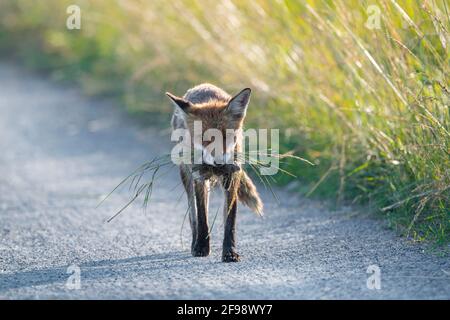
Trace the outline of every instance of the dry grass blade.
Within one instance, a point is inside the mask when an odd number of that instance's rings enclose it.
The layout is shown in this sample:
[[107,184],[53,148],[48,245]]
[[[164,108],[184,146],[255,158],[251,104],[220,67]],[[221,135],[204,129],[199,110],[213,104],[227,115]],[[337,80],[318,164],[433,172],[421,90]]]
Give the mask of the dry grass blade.
[[[172,166],[174,165],[170,159],[170,154],[156,157],[150,161],[145,163],[139,167],[119,183],[97,206],[98,207],[102,204],[116,191],[121,187],[129,183],[128,191],[133,190],[133,195],[129,201],[118,211],[106,221],[110,222],[119,215],[135,201],[139,196],[145,192],[145,196],[143,202],[143,209],[145,210],[151,197],[152,191],[156,180],[160,178],[163,175],[157,175],[163,167]],[[147,174],[150,174],[148,181],[144,183],[141,182]]]
[[[296,175],[284,169],[279,166],[280,159],[292,159],[302,161],[307,163],[310,165],[315,165],[308,160],[298,156],[294,155],[292,151],[286,153],[280,154],[276,152],[271,149],[265,150],[255,150],[243,152],[237,154],[237,159],[241,162],[246,164],[250,166],[250,167],[259,179],[265,188],[271,192],[274,198],[278,203],[280,202],[279,198],[274,191],[269,180],[267,175],[261,174],[261,169],[268,168],[272,168],[276,170],[293,178],[297,178]],[[262,158],[266,160],[271,159],[277,159],[277,164],[272,161],[265,161],[259,160]],[[276,183],[275,179],[272,175],[268,175],[272,181],[272,182]]]

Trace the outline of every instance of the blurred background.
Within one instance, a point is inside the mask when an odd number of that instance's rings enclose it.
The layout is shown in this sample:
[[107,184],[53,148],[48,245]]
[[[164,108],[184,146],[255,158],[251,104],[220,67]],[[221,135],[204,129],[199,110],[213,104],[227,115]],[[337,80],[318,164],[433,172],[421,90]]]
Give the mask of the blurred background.
[[[1,0],[0,5],[0,54],[2,59],[45,74],[52,80],[80,87],[88,95],[113,97],[134,116],[147,120],[147,124],[167,127],[172,107],[163,94],[166,90],[181,95],[190,87],[201,82],[211,82],[233,93],[248,85],[255,90],[247,119],[247,127],[279,128],[283,151],[291,151],[315,163],[314,167],[294,160],[285,165],[300,178],[279,175],[276,181],[305,196],[326,199],[333,205],[360,204],[385,217],[396,230],[417,240],[428,239],[437,244],[448,243],[450,227],[450,153],[449,76],[450,6],[446,0],[415,1],[411,0],[332,1],[324,0],[263,0],[243,1],[221,0],[152,0],[40,1],[18,0]],[[66,26],[69,5],[77,5],[81,10],[81,29],[69,30]]]

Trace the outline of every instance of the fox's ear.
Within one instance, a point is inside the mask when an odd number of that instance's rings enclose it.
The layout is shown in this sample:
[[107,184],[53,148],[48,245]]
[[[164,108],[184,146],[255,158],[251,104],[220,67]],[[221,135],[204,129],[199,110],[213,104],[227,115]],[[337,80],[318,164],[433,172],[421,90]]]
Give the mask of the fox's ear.
[[251,90],[250,88],[245,88],[236,95],[231,99],[228,105],[227,110],[233,117],[234,118],[238,119],[242,119],[245,117],[248,105],[250,100]]
[[188,112],[188,110],[191,106],[191,103],[188,101],[182,98],[176,96],[168,92],[166,92],[166,94],[171,100],[174,104],[180,108],[185,112]]

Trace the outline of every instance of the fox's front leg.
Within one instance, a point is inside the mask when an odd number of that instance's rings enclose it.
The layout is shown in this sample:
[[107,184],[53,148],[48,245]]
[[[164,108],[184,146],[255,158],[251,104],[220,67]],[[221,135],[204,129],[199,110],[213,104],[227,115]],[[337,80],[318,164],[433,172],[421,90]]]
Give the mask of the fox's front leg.
[[192,254],[195,256],[208,256],[210,253],[210,241],[209,237],[208,216],[209,189],[209,181],[195,181],[195,193],[197,213],[197,232],[195,242],[192,249]]
[[194,247],[197,237],[197,224],[198,226],[197,217],[197,210],[195,200],[194,182],[193,179],[192,174],[188,168],[183,164],[180,168],[180,174],[182,182],[186,192],[188,203],[189,218],[192,234],[191,252],[193,253]]
[[224,236],[223,245],[222,262],[236,262],[240,261],[240,257],[236,251],[236,226],[237,204],[237,194],[239,183],[239,173],[235,173],[230,175],[226,178],[224,178],[223,183],[225,195],[224,216]]

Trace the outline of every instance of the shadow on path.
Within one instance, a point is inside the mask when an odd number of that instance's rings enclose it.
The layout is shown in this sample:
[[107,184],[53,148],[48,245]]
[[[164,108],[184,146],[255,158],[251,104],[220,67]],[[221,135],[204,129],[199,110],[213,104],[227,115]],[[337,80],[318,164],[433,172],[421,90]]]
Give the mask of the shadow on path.
[[[133,274],[145,272],[149,270],[162,269],[167,268],[167,262],[176,267],[184,267],[184,262],[192,257],[185,251],[178,251],[176,252],[166,253],[112,260],[101,260],[75,264],[80,267],[82,280],[91,280],[106,279],[110,277],[125,276],[129,276]],[[72,273],[67,271],[69,266],[59,266],[50,268],[40,269],[21,272],[5,274],[0,274],[0,292],[13,289],[35,286],[48,285],[55,283],[65,283]]]

